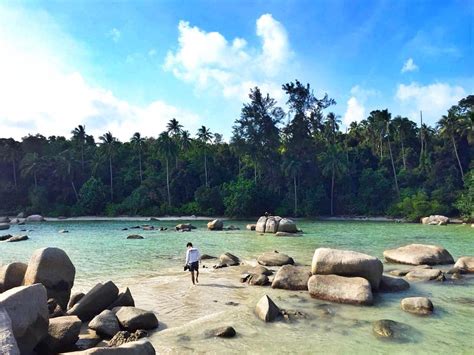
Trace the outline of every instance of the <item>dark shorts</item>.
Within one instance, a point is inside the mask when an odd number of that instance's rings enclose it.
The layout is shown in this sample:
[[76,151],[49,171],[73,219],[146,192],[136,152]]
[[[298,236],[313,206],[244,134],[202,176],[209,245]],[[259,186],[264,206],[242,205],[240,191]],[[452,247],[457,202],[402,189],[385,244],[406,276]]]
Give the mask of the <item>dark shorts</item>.
[[198,271],[199,267],[199,261],[195,261],[197,262],[190,263],[189,266],[189,270],[190,272],[194,271]]

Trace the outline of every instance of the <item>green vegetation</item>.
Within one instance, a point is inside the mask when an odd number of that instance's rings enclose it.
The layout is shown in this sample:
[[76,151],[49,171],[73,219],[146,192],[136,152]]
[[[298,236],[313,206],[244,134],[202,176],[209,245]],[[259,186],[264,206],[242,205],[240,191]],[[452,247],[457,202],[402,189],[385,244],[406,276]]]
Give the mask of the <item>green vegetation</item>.
[[130,142],[119,142],[110,131],[101,136],[97,142],[86,131],[85,125],[74,128],[71,139],[55,136],[29,135],[18,142],[13,139],[0,139],[0,214],[14,214],[20,211],[50,215],[176,215],[183,214],[226,215],[236,217],[256,216],[268,211],[284,215],[305,216],[330,215],[391,215],[416,220],[423,216],[435,213],[462,216],[467,219],[473,219],[474,176],[472,159],[474,136],[474,96],[468,96],[450,109],[434,128],[424,125],[420,127],[406,118],[392,115],[388,110],[376,110],[360,123],[352,123],[346,132],[341,132],[339,117],[328,109],[336,103],[327,96],[316,98],[310,86],[297,81],[282,86],[287,98],[288,113],[284,111],[274,99],[255,88],[250,91],[248,102],[243,105],[240,117],[236,119],[230,143],[223,142],[221,135],[202,125],[194,137],[174,118],[169,121],[166,132],[156,132],[156,137],[144,137],[139,133],[130,132]]

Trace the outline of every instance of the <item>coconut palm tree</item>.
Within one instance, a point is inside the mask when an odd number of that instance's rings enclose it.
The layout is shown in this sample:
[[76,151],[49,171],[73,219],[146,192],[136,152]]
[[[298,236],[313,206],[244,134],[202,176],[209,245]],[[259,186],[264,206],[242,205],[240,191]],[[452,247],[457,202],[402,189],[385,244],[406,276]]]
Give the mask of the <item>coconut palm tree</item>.
[[405,144],[405,140],[411,132],[415,132],[416,125],[414,122],[405,117],[397,116],[392,120],[391,127],[396,131],[390,134],[396,134],[401,145],[401,151],[403,167],[406,171],[407,168],[406,157]]
[[65,150],[58,155],[54,157],[56,167],[54,173],[62,180],[69,180],[77,202],[79,200],[78,192],[75,185],[73,175],[74,177],[74,166],[76,162],[74,158],[74,153],[70,150]]
[[183,126],[174,118],[170,120],[167,125],[167,132],[172,136],[179,136],[182,130]]
[[109,162],[110,185],[110,191],[111,201],[113,201],[113,173],[112,158],[115,154],[116,147],[117,143],[117,139],[113,136],[111,132],[108,132],[103,135],[99,137],[99,139],[102,143],[101,142],[101,146],[103,150],[103,154],[108,158]]
[[145,140],[146,139],[142,137],[139,132],[136,132],[132,137],[130,140],[132,146],[137,153],[138,155],[139,165],[139,169],[140,183],[144,182],[143,181],[142,162],[142,150]]
[[298,211],[298,199],[297,182],[297,178],[301,170],[302,165],[300,161],[293,159],[288,159],[288,158],[284,161],[283,165],[284,169],[286,175],[292,178],[293,182],[294,204],[294,215],[296,218]]
[[79,143],[81,150],[81,162],[82,172],[84,172],[84,149],[86,141],[87,136],[85,130],[85,126],[83,125],[79,125],[70,132],[73,134],[73,139],[77,141]]
[[168,204],[170,208],[171,206],[170,182],[169,177],[169,161],[175,157],[177,153],[177,147],[175,141],[170,137],[167,131],[161,133],[157,141],[157,150],[160,156],[165,160],[166,166],[166,174],[167,192]]
[[210,131],[209,129],[204,126],[200,126],[202,127],[198,129],[197,136],[199,140],[203,145],[204,155],[205,178],[205,187],[209,187],[208,179],[207,162],[207,144],[211,142],[213,137],[213,135]]
[[326,151],[321,154],[320,158],[323,164],[323,168],[322,172],[325,177],[331,177],[331,201],[330,208],[331,216],[334,215],[334,202],[335,180],[347,171],[347,167],[345,163],[344,154],[342,150],[338,145],[334,144],[329,144],[326,149]]
[[9,139],[4,142],[2,149],[0,149],[0,159],[7,163],[11,163],[12,167],[12,176],[15,189],[17,189],[17,169],[16,164],[18,157],[20,147],[20,143],[17,142],[13,139]]
[[451,140],[454,150],[454,151],[458,164],[462,180],[464,180],[464,171],[462,166],[457,148],[455,136],[457,133],[461,133],[465,127],[462,118],[455,114],[455,110],[451,109],[448,111],[448,115],[443,115],[437,124],[440,134]]
[[42,160],[39,156],[35,151],[34,153],[27,153],[23,158],[20,164],[21,173],[22,177],[33,176],[35,189],[38,187],[38,182],[37,175],[42,166]]

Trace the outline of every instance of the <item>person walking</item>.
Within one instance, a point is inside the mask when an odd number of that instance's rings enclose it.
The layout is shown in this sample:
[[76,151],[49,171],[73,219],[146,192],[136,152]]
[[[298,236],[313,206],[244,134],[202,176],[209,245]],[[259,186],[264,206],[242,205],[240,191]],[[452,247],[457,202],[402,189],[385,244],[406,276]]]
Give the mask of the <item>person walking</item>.
[[[199,275],[199,267],[200,253],[198,249],[193,247],[193,243],[189,242],[187,244],[186,258],[185,265],[185,270],[187,269],[189,270],[191,274],[191,278],[193,285],[194,285],[200,281],[198,281]],[[196,272],[196,279],[194,273],[194,272]]]

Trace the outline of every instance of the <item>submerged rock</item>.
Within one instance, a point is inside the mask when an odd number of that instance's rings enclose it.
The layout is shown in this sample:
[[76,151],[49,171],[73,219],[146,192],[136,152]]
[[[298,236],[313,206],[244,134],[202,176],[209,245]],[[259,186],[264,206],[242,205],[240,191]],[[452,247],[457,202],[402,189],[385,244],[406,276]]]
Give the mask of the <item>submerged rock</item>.
[[262,265],[267,266],[280,266],[288,264],[294,264],[294,260],[292,258],[285,254],[276,252],[265,252],[257,258],[257,262]]
[[373,305],[373,297],[370,283],[366,279],[359,277],[346,277],[335,275],[312,275],[308,282],[308,289],[311,296],[318,299],[321,299],[333,302],[362,305]]
[[127,236],[127,239],[144,239],[144,237],[140,235],[131,235]]
[[393,340],[401,342],[406,342],[411,341],[413,337],[419,333],[415,329],[410,326],[406,324],[387,319],[384,319],[373,322],[372,326],[373,332],[376,337],[380,339],[389,340]]
[[402,299],[401,303],[401,307],[404,311],[420,315],[428,315],[432,313],[434,308],[432,301],[425,297],[410,297]]
[[271,300],[269,296],[265,295],[259,300],[256,306],[255,311],[257,316],[262,320],[266,322],[272,322],[278,318],[281,314],[279,307]]
[[385,292],[398,292],[407,290],[410,286],[408,282],[407,283],[404,279],[397,277],[383,275],[381,281],[379,288],[380,291]]
[[396,249],[386,250],[383,254],[386,260],[390,262],[413,265],[420,265],[425,264],[429,265],[446,264],[450,264],[454,263],[453,257],[451,255],[447,250],[439,246],[419,244],[410,244]]
[[280,268],[276,274],[272,283],[272,288],[275,288],[291,290],[308,290],[308,281],[311,275],[310,269],[308,267],[304,267],[289,265],[285,265]]
[[233,327],[229,326],[225,326],[216,329],[210,330],[212,331],[207,332],[207,336],[216,337],[226,338],[230,338],[235,337],[236,333],[235,329]]
[[435,280],[442,276],[442,271],[437,269],[413,269],[413,270],[409,272],[406,276],[407,279],[413,281],[426,281]]
[[17,236],[13,236],[10,238],[5,241],[7,242],[14,242],[25,241],[29,239],[30,238],[26,235],[21,235]]

